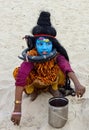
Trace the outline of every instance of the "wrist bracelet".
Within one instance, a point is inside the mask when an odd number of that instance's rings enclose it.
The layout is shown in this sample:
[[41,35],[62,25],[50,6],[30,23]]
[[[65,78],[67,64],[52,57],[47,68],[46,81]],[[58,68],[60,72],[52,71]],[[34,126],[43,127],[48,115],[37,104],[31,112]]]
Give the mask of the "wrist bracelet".
[[15,104],[18,104],[23,103],[21,101],[17,100],[14,101]]
[[12,115],[21,115],[21,112],[13,112]]

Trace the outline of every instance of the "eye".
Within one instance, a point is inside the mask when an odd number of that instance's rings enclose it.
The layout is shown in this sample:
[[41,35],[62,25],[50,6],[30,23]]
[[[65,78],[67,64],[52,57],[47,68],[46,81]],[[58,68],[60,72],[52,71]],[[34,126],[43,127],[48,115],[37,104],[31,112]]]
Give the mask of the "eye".
[[51,42],[47,42],[47,45],[51,45],[52,43]]
[[39,42],[38,45],[41,46],[44,44],[41,42]]

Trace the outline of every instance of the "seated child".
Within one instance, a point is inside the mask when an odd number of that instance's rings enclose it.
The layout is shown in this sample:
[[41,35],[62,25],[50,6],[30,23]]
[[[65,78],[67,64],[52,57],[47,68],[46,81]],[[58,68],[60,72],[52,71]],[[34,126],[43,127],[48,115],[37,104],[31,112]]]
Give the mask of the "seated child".
[[35,100],[39,93],[48,91],[55,97],[59,97],[62,96],[59,90],[59,88],[65,86],[67,78],[67,77],[73,81],[75,88],[76,95],[82,97],[85,91],[85,87],[81,85],[74,72],[71,67],[69,62],[69,58],[65,49],[64,48],[58,41],[55,37],[56,36],[56,32],[55,28],[52,27],[50,20],[50,13],[48,12],[42,11],[38,19],[37,24],[32,30],[32,32],[33,36],[29,36],[27,35],[24,37],[27,43],[28,47],[28,48],[23,51],[22,54],[23,57],[21,58],[24,60],[21,65],[14,70],[13,74],[16,82],[15,83],[16,88],[15,93],[15,103],[14,110],[12,114],[11,120],[14,124],[15,125],[19,125],[21,118],[21,111],[22,95],[24,91],[26,94],[31,96],[31,101]]

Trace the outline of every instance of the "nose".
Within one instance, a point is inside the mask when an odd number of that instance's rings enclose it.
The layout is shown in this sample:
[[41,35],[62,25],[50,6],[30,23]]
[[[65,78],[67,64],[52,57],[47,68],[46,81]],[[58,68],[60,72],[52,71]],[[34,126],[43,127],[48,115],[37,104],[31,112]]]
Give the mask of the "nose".
[[46,50],[47,48],[47,46],[44,42],[43,46],[43,50]]

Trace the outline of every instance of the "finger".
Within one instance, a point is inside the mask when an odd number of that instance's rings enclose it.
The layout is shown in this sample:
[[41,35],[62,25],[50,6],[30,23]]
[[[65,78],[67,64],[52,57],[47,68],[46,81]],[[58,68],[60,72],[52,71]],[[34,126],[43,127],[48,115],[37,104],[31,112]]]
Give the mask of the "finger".
[[17,125],[16,121],[15,123],[14,121],[14,125]]
[[19,125],[20,124],[20,120],[14,120],[13,124],[14,122],[14,125]]
[[80,98],[78,97],[82,97],[82,95],[80,91],[77,92],[77,97]]
[[11,116],[11,121],[14,122],[13,116],[12,118]]
[[82,94],[79,94],[79,98],[83,97],[82,96]]
[[17,123],[18,126],[20,123],[20,119]]
[[18,123],[18,121],[16,119],[14,122],[14,125],[17,125]]
[[81,98],[85,92],[85,89],[81,90],[81,94],[80,92]]
[[13,123],[15,120],[12,120]]
[[85,93],[85,88],[82,90],[83,94]]
[[78,99],[80,96],[80,94],[77,94]]

